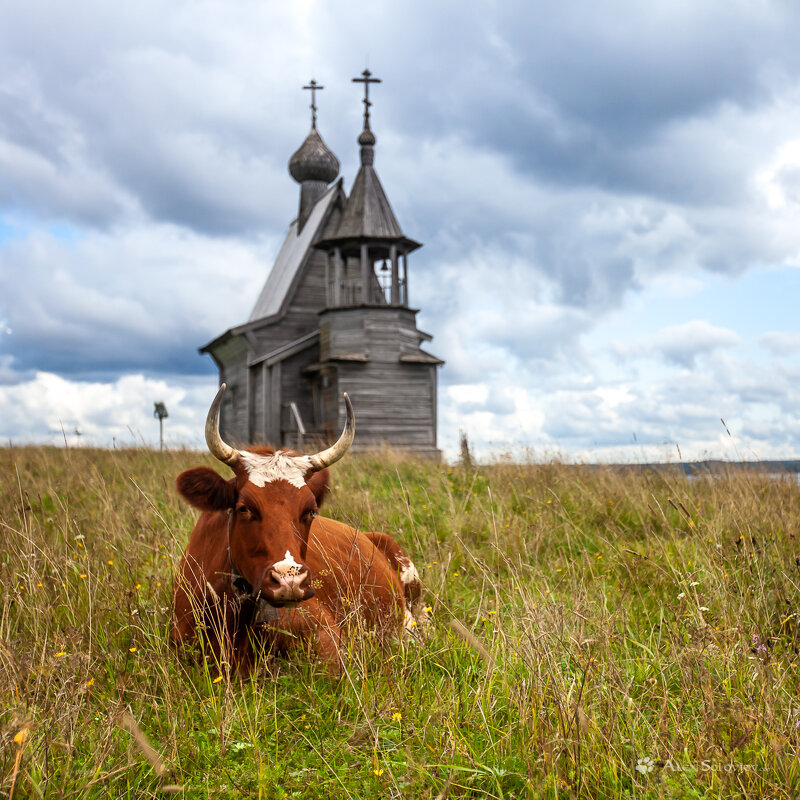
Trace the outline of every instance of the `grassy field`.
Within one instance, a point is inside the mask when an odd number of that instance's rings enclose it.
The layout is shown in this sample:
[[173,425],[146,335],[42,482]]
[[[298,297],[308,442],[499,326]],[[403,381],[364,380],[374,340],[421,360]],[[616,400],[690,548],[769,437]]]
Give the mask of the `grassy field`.
[[568,466],[500,463],[475,469],[352,456],[337,464],[327,514],[354,525],[395,534],[420,567],[433,622],[426,645],[398,644],[387,653],[363,637],[352,637],[344,677],[336,680],[300,656],[264,665],[246,682],[218,678],[213,668],[180,660],[169,644],[171,578],[197,513],[176,496],[173,478],[184,468],[213,460],[195,453],[14,448],[0,450],[0,796],[26,797],[515,798],[707,797],[790,798],[800,795],[800,547],[800,488],[793,479],[738,473],[688,481],[682,474]]

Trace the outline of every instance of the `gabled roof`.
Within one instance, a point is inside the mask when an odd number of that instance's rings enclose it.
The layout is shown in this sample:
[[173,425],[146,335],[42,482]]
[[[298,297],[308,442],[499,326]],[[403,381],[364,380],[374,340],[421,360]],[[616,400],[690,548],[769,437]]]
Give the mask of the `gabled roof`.
[[281,309],[296,276],[303,263],[308,252],[327,216],[328,211],[340,187],[339,181],[328,189],[316,203],[301,231],[298,232],[298,220],[293,221],[271,271],[250,315],[249,322],[277,314]]

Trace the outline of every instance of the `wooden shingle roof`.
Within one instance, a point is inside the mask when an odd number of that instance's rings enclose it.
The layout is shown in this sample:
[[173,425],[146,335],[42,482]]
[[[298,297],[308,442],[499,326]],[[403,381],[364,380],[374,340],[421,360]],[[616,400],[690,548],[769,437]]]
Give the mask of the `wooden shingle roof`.
[[250,315],[251,321],[277,314],[284,306],[290,288],[298,271],[304,262],[315,238],[321,229],[341,184],[337,182],[317,201],[305,226],[298,232],[298,220],[293,221],[271,271]]
[[362,164],[355,180],[341,220],[335,235],[336,239],[350,239],[373,238],[398,239],[403,237],[403,233],[391,207],[374,167],[370,164]]

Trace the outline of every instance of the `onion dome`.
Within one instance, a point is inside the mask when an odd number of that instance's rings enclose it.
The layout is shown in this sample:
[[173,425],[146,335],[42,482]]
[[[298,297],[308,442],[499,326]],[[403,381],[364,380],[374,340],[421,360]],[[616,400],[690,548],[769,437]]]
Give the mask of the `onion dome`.
[[374,146],[376,142],[376,138],[373,132],[369,129],[364,129],[359,136],[357,141],[359,145],[364,146]]
[[307,181],[321,182],[328,184],[335,180],[339,172],[340,164],[337,158],[327,147],[314,126],[299,149],[292,155],[289,161],[289,172],[293,179],[299,183],[303,183]]
[[369,128],[365,128],[357,139],[360,146],[360,159],[363,166],[373,165],[374,161],[374,146],[376,142],[376,138],[373,133]]

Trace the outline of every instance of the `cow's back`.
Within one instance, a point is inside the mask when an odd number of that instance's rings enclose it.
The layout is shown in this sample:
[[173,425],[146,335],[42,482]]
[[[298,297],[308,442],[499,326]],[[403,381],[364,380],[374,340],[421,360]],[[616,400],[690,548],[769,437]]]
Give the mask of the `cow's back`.
[[371,625],[387,625],[394,627],[404,614],[404,594],[398,573],[382,550],[377,547],[369,535],[334,520],[318,516],[311,528],[306,561],[312,573],[312,582],[320,602],[331,612],[340,624],[355,612]]

